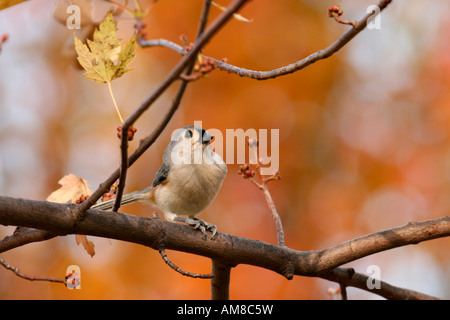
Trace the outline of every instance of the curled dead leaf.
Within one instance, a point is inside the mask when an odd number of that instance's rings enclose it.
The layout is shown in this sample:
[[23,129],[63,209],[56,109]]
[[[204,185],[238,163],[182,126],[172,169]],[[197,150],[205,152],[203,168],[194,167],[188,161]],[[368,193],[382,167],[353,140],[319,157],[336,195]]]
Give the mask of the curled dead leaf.
[[87,239],[86,235],[78,235],[78,233],[75,237],[77,245],[78,245],[81,243],[88,254],[92,257],[95,255],[95,250],[94,248],[95,246],[93,242]]
[[[86,180],[78,177],[70,173],[58,181],[61,187],[49,195],[46,200],[51,202],[62,203],[77,203],[80,199],[84,199],[92,194],[92,191],[88,184]],[[78,245],[81,243],[88,254],[92,257],[95,255],[94,244],[93,242],[87,239],[86,235],[75,235],[76,242]]]
[[85,180],[74,175],[70,173],[62,178],[58,182],[61,186],[60,188],[53,192],[48,196],[46,200],[50,202],[63,203],[75,203],[80,197],[85,196],[90,196],[92,193],[92,191],[88,184]]

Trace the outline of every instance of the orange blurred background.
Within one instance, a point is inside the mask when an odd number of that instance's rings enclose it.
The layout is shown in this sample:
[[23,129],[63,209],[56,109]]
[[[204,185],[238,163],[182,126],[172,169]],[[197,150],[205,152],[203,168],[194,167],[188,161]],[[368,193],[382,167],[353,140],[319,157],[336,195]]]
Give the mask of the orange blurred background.
[[[319,250],[368,233],[450,214],[450,113],[449,4],[445,1],[417,1],[395,0],[381,15],[381,28],[362,32],[338,53],[299,72],[272,80],[258,81],[215,70],[206,78],[191,83],[176,114],[157,142],[129,170],[126,192],[148,187],[161,162],[162,154],[173,130],[202,120],[204,128],[229,129],[280,129],[280,181],[270,182],[269,187],[284,225],[287,246],[297,250]],[[52,18],[55,1],[34,0],[0,11],[0,33],[10,35],[0,54],[0,195],[42,200],[59,187],[57,181],[69,172],[86,179],[93,190],[118,167],[120,160],[116,127],[120,125],[106,86],[87,80],[68,57],[65,43],[72,41],[73,33]],[[0,267],[0,299],[210,299],[210,282],[181,276],[166,265],[156,251],[138,245],[93,237],[96,253],[92,259],[76,242],[73,235],[24,246],[2,254],[2,258],[28,275],[63,277],[69,265],[75,264],[81,267],[81,290],[69,290],[60,284],[27,281]],[[252,23],[231,20],[206,47],[202,53],[241,67],[258,70],[267,70],[289,64],[329,45],[349,28],[327,17],[327,7],[334,4],[340,4],[346,19],[355,20],[363,17],[371,1],[258,0],[249,2],[240,13]],[[450,241],[444,238],[376,254],[348,264],[364,274],[370,265],[379,265],[382,280],[394,285],[449,299]],[[276,244],[276,229],[263,195],[254,185],[238,176],[239,164],[230,165],[228,175],[216,200],[200,217],[217,225],[222,232]],[[240,265],[231,270],[231,299],[329,299],[327,289],[339,285],[320,279],[297,277],[290,281],[275,273],[251,266]],[[132,71],[112,82],[116,100],[124,116],[128,116],[157,86],[181,57],[167,48],[138,48]],[[148,39],[165,38],[181,45],[180,34],[194,41],[203,0],[159,0],[146,18]],[[130,145],[130,152],[137,147],[139,140],[151,132],[169,106],[178,87],[174,84],[136,124],[138,136]],[[210,259],[168,250],[169,258],[182,269],[199,273],[210,273]],[[121,208],[122,212],[149,217],[154,209],[136,204]],[[119,19],[119,36],[127,40],[133,32],[133,19]],[[110,7],[104,1],[94,0],[94,20],[99,21]],[[349,299],[376,299],[380,297],[349,287]],[[0,226],[0,238],[11,234],[15,228]],[[221,12],[211,7],[210,21]]]

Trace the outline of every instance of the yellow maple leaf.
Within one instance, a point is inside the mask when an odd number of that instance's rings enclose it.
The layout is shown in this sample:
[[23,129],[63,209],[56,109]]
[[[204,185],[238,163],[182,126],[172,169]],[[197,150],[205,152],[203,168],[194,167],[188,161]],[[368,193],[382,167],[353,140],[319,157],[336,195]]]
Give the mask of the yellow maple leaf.
[[87,71],[84,75],[87,78],[100,83],[107,83],[119,77],[129,70],[127,66],[133,59],[135,55],[136,39],[135,35],[127,42],[123,49],[117,36],[117,30],[112,13],[109,13],[99,27],[93,34],[93,40],[87,40],[87,45],[83,43],[74,35],[75,47],[80,65]]
[[110,12],[105,19],[94,32],[93,36],[93,40],[87,40],[87,45],[82,43],[74,34],[75,47],[80,65],[87,71],[83,76],[98,83],[107,83],[113,101],[120,119],[122,123],[123,120],[114,98],[111,87],[111,81],[118,78],[132,69],[127,68],[128,64],[132,61],[135,56],[136,42],[136,35],[133,35],[123,47],[121,45],[121,40],[117,38],[117,30],[112,13]]

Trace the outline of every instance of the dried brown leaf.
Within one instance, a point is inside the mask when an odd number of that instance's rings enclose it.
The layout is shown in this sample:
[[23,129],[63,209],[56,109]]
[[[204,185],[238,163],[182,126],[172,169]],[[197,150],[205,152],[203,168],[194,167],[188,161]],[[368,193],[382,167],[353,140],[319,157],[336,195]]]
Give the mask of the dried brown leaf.
[[94,248],[95,246],[93,242],[87,239],[86,235],[78,235],[78,233],[75,237],[77,245],[78,245],[81,243],[88,254],[92,257],[95,255],[95,250]]
[[[61,186],[60,188],[53,192],[47,197],[47,201],[59,203],[75,203],[81,199],[91,195],[92,191],[88,184],[85,180],[74,175],[70,173],[62,178],[58,182]],[[75,235],[76,242],[78,245],[81,243],[88,254],[92,257],[95,255],[94,244],[92,241],[88,240],[85,235]]]
[[46,200],[50,202],[63,203],[74,203],[83,196],[90,196],[92,193],[92,191],[88,184],[85,180],[74,175],[70,173],[57,182],[62,186],[60,188],[53,192],[48,196]]

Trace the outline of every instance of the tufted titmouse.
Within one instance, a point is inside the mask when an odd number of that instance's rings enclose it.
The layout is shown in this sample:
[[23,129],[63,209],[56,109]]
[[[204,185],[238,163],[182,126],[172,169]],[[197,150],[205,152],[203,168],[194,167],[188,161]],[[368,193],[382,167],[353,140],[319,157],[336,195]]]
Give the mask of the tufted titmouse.
[[[166,220],[183,222],[201,230],[204,237],[206,237],[206,230],[212,231],[212,239],[215,235],[218,228],[214,225],[194,217],[204,210],[215,198],[227,173],[227,167],[221,156],[211,150],[209,146],[214,137],[210,135],[203,129],[197,126],[190,125],[175,131],[164,153],[163,162],[156,174],[151,187],[124,195],[121,201],[121,205],[137,202],[144,202],[149,203],[163,211]],[[107,210],[113,208],[115,198],[93,206],[93,208]]]

